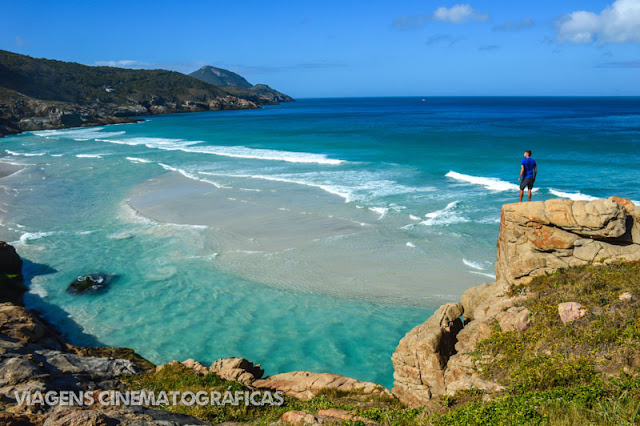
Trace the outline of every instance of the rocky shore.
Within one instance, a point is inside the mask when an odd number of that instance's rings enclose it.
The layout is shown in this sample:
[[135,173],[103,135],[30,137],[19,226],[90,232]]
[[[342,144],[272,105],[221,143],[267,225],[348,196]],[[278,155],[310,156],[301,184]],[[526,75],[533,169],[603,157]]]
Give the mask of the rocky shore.
[[[165,369],[179,367],[198,377],[214,375],[217,379],[237,383],[245,389],[279,391],[296,400],[306,401],[329,392],[361,395],[388,401],[393,400],[410,407],[419,407],[466,390],[480,390],[488,398],[504,389],[503,385],[481,373],[488,360],[474,355],[479,343],[488,339],[497,331],[523,333],[539,320],[521,303],[538,298],[538,293],[526,290],[526,284],[560,269],[574,266],[608,264],[640,260],[640,208],[626,199],[614,197],[605,200],[587,201],[552,200],[503,205],[497,248],[496,281],[471,288],[463,294],[461,302],[445,304],[423,323],[407,333],[392,356],[395,384],[391,391],[379,385],[333,374],[298,371],[264,377],[260,366],[242,358],[221,359],[207,367],[191,359],[157,367],[125,348],[80,348],[63,341],[58,333],[40,317],[22,306],[21,260],[13,247],[0,242],[0,326],[0,423],[5,424],[41,424],[50,425],[83,424],[210,424],[190,416],[142,407],[69,407],[59,406],[49,407],[20,405],[15,398],[15,391],[79,390],[98,393],[127,388],[124,377],[139,376],[146,373],[161,374]],[[293,409],[285,411],[278,423],[297,424],[333,424],[348,421],[376,422],[341,409],[331,408],[312,413]],[[557,305],[557,314],[564,324],[580,319],[588,309],[573,300],[567,300]],[[618,297],[621,304],[637,299],[637,295],[626,291]]]
[[450,303],[440,307],[432,317],[408,333],[400,342],[392,358],[394,366],[394,395],[411,406],[419,406],[438,396],[449,395],[464,389],[479,389],[491,392],[501,390],[503,386],[483,379],[478,372],[484,362],[471,356],[478,342],[491,337],[494,323],[504,330],[525,331],[533,319],[527,309],[518,305],[524,300],[536,297],[536,293],[524,293],[516,291],[518,287],[531,281],[534,277],[549,274],[559,269],[574,266],[606,264],[640,260],[640,208],[626,199],[613,197],[594,201],[575,201],[556,199],[540,202],[508,204],[502,207],[501,223],[497,246],[496,281],[471,288],[463,294],[460,303]]
[[255,102],[230,95],[211,99],[187,101],[166,101],[159,97],[153,97],[143,103],[132,103],[127,105],[112,103],[97,103],[90,105],[80,105],[72,103],[52,101],[45,101],[16,94],[9,99],[0,100],[0,137],[25,131],[79,127],[138,122],[143,120],[131,117],[171,113],[196,112],[214,110],[237,109],[254,109],[260,107]]

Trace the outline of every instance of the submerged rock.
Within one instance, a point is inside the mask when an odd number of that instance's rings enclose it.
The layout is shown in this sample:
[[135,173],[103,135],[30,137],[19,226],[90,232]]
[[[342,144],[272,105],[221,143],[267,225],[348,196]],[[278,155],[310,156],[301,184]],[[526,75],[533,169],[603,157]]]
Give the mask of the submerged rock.
[[116,277],[116,275],[110,275],[102,273],[94,273],[96,274],[82,275],[78,276],[75,280],[71,282],[67,289],[68,292],[75,293],[95,293],[104,290]]

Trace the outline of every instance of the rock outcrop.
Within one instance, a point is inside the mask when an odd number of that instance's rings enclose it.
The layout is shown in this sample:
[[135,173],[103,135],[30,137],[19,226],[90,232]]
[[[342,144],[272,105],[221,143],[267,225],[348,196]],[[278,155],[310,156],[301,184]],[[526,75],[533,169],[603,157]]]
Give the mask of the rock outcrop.
[[55,129],[138,122],[142,119],[130,117],[149,115],[231,109],[254,109],[259,107],[254,101],[234,96],[228,95],[202,100],[165,100],[158,97],[129,105],[114,103],[97,103],[89,105],[84,105],[62,102],[43,101],[25,96],[21,94],[15,94],[5,100],[0,97],[0,136],[28,131],[47,129]]
[[135,374],[142,371],[131,361],[122,359],[81,356],[72,351],[60,338],[57,333],[44,324],[37,316],[23,307],[4,302],[0,307],[0,394],[6,400],[13,400],[15,391],[81,390],[116,389],[120,386],[118,378],[125,374]]
[[558,304],[558,313],[560,317],[563,324],[574,321],[580,318],[584,317],[587,311],[580,303],[574,302],[566,302]]
[[511,285],[529,282],[533,277],[552,272],[560,268],[590,264],[604,264],[621,260],[631,261],[640,259],[640,207],[633,205],[629,200],[613,197],[592,201],[575,201],[556,199],[540,202],[509,204],[503,206],[501,217],[501,227],[497,247],[496,278]]
[[21,273],[22,265],[22,260],[11,245],[0,241],[0,302],[10,302],[20,304],[22,303],[22,295],[27,290],[22,283],[22,277]]
[[[394,387],[392,391],[400,400],[412,406],[423,405],[435,396],[451,394],[463,389],[501,390],[501,385],[483,379],[478,373],[484,361],[470,356],[478,342],[491,336],[493,327],[497,325],[503,330],[525,331],[533,319],[528,310],[518,306],[524,299],[537,296],[534,292],[509,297],[509,290],[514,286],[529,283],[534,277],[572,266],[640,260],[640,208],[628,200],[616,197],[591,201],[575,201],[555,199],[542,202],[508,204],[502,207],[501,227],[497,245],[496,282],[483,284],[469,289],[461,296],[461,303],[443,305],[424,323],[411,330],[400,342],[392,358],[394,366]],[[581,307],[568,303],[558,309],[563,322],[577,319],[585,313]]]
[[[343,392],[355,392],[360,394],[381,395],[392,396],[391,392],[382,386],[371,382],[365,382],[336,374],[328,373],[318,373],[303,371],[298,371],[283,373],[263,378],[264,371],[259,364],[254,364],[244,358],[231,357],[217,360],[208,368],[191,359],[182,362],[172,361],[168,365],[181,364],[200,375],[214,373],[224,380],[236,381],[250,388],[280,391],[289,396],[303,400],[308,400],[318,395],[325,390],[335,390]],[[155,371],[160,371],[165,366],[160,364]]]
[[209,372],[214,373],[223,379],[236,381],[245,385],[250,385],[263,377],[264,371],[259,364],[254,365],[253,363],[243,358],[232,357],[217,360],[209,367]]
[[380,385],[370,382],[365,382],[336,374],[328,373],[317,373],[302,371],[296,371],[276,375],[252,382],[251,386],[261,389],[269,389],[275,391],[281,391],[287,395],[303,400],[308,400],[318,395],[322,390],[335,390],[345,392],[355,392],[363,394],[384,395],[391,395],[390,391]]
[[302,411],[290,411],[283,414],[280,420],[276,425],[311,425],[342,424],[349,422],[348,424],[378,424],[371,420],[347,411],[334,408],[319,410],[315,415]]
[[455,353],[456,337],[463,327],[461,316],[463,312],[463,306],[459,303],[451,303],[442,306],[424,323],[416,327],[404,336],[392,357],[395,383],[394,394],[402,400],[413,405],[417,405],[422,401],[428,400],[435,394],[444,394],[446,390],[444,375],[445,368],[450,357]]

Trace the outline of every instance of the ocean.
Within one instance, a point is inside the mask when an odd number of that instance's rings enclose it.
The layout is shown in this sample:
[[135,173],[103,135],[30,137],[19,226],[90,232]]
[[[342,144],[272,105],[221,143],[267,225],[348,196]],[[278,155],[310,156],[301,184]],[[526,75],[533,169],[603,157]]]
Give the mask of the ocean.
[[[530,148],[540,170],[532,199],[566,198],[584,200],[615,195],[640,201],[640,98],[387,98],[309,99],[255,110],[219,111],[146,117],[139,123],[88,128],[36,131],[0,139],[0,161],[23,169],[0,180],[0,240],[11,241],[23,258],[29,292],[25,297],[26,306],[39,310],[76,345],[127,346],[156,363],[193,358],[207,364],[221,357],[240,356],[261,364],[268,374],[299,370],[336,373],[392,387],[391,354],[404,334],[427,319],[442,302],[457,301],[465,289],[494,279],[495,249],[502,204],[518,201],[518,177],[523,151]],[[105,291],[95,294],[70,294],[65,289],[78,275],[100,272],[117,276]]]

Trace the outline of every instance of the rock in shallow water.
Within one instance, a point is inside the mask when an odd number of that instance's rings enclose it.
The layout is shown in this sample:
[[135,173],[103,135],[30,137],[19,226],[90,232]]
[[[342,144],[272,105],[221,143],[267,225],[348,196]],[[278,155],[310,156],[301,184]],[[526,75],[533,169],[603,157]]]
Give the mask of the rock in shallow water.
[[104,290],[117,276],[101,273],[94,273],[96,274],[82,275],[78,276],[75,280],[71,282],[67,289],[68,292],[75,293],[96,293]]

